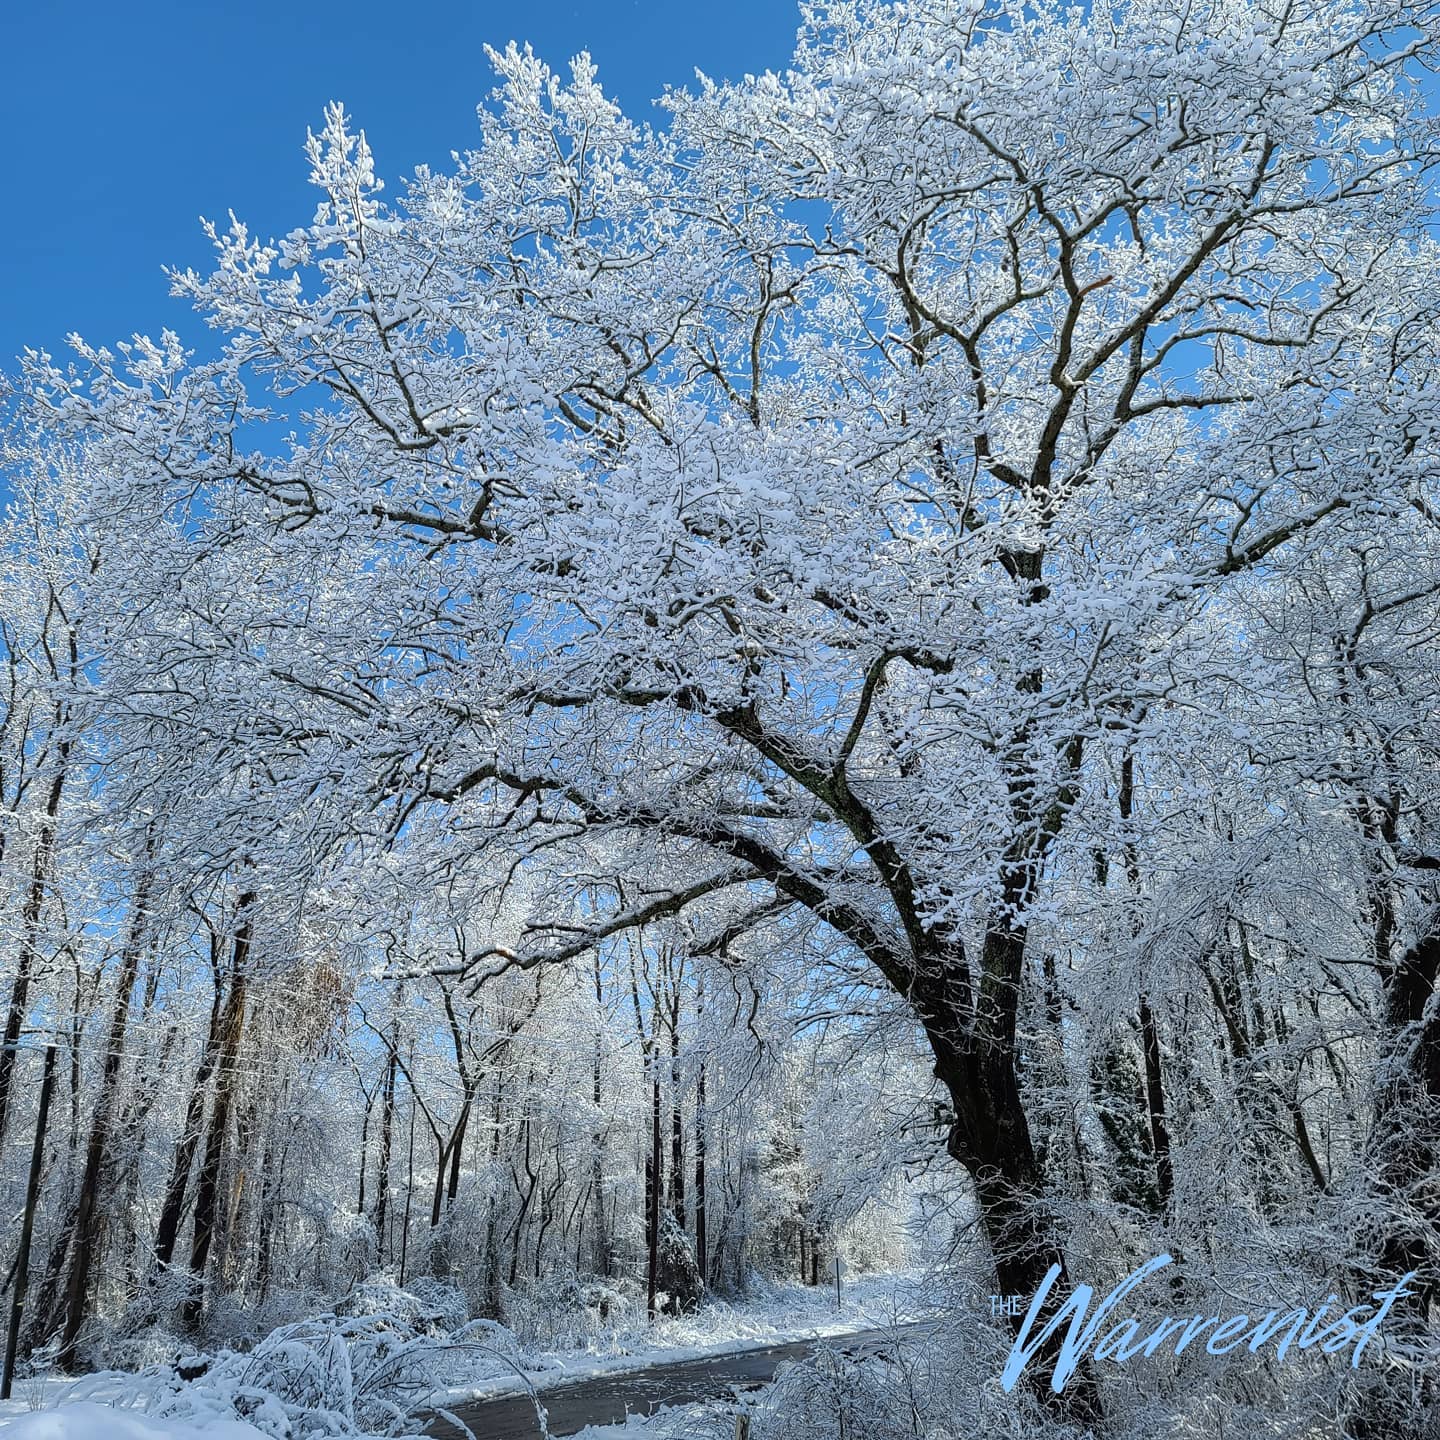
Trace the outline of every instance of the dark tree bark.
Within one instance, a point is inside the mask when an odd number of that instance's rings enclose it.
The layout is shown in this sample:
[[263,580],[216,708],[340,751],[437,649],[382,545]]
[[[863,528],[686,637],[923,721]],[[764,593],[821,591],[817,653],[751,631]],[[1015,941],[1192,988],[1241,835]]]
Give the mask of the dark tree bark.
[[1148,1114],[1158,1193],[1163,1208],[1168,1211],[1173,1197],[1173,1168],[1170,1150],[1170,1141],[1166,1115],[1158,1029],[1146,996],[1142,993],[1139,1000],[1139,1010]]
[[[935,1072],[949,1094],[954,1118],[947,1142],[948,1153],[967,1169],[975,1188],[980,1217],[993,1257],[1000,1294],[1031,1297],[1039,1291],[1051,1266],[1059,1267],[1059,1275],[1038,1315],[1035,1328],[1041,1330],[1072,1289],[1054,1215],[1048,1205],[1018,1080],[1015,1045],[1016,1004],[1023,971],[1024,931],[993,928],[985,938],[978,1023],[967,1025],[958,1020],[968,1011],[957,956],[937,952],[925,980],[913,993],[936,1060]],[[1082,1368],[1058,1396],[1040,1381],[1058,1358],[1064,1327],[1033,1360],[1029,1373],[1043,1400],[1067,1418],[1091,1424],[1099,1415],[1098,1389],[1092,1376]],[[1018,1336],[1021,1315],[1008,1321]]]
[[1383,972],[1385,1028],[1390,1040],[1382,1065],[1368,1156],[1382,1193],[1391,1200],[1397,1212],[1380,1245],[1379,1263],[1388,1280],[1416,1270],[1410,1307],[1422,1320],[1440,1299],[1440,1216],[1421,1199],[1422,1186],[1432,1182],[1440,1164],[1440,1007],[1431,1002],[1440,972],[1440,936],[1437,932],[1418,941]]
[[645,1160],[645,1239],[647,1259],[647,1312],[652,1319],[655,1315],[658,1286],[660,1223],[664,1155],[662,1117],[662,1100],[658,1048],[658,1024],[655,1020],[654,992],[652,988],[652,1028],[647,1032],[640,1000],[638,979],[632,964],[630,982],[637,1033],[640,1040],[645,1075],[651,1090],[651,1131],[649,1151]]
[[198,1328],[205,1309],[205,1277],[217,1230],[224,1152],[238,1084],[237,1061],[245,1023],[248,987],[248,972],[255,896],[248,892],[240,897],[233,943],[230,983],[221,1026],[221,1044],[216,1066],[214,1090],[201,1167],[197,1183],[189,1267],[192,1289],[183,1311],[183,1322],[190,1331]]
[[524,1226],[537,1189],[539,1176],[533,1164],[533,1138],[528,1095],[533,1081],[533,1074],[527,1081],[526,1092],[527,1096],[526,1109],[522,1123],[522,1159],[527,1183],[522,1187],[512,1164],[512,1174],[520,1204],[511,1233],[511,1251],[507,1282],[512,1289],[517,1284]]
[[280,1219],[280,1197],[284,1188],[289,1147],[288,1140],[276,1135],[277,1122],[273,1121],[267,1133],[262,1170],[262,1193],[257,1229],[255,1279],[257,1301],[263,1305],[270,1292],[278,1227]]
[[668,1195],[668,1204],[682,1230],[687,1226],[686,1205],[679,1031],[682,1006],[681,983],[683,968],[682,961],[673,973],[668,1022],[670,1038],[671,1126],[671,1148]]
[[609,1278],[613,1269],[605,1204],[605,1132],[602,1107],[603,1049],[602,1019],[604,1011],[604,995],[599,946],[593,951],[593,979],[597,1013],[594,1036],[593,1089],[592,1099],[595,1113],[595,1127],[592,1137],[592,1170],[590,1187],[594,1210],[594,1222],[596,1269],[602,1277]]
[[[467,1044],[449,989],[442,986],[442,995],[462,1097],[459,1113],[448,1137],[436,1135],[438,1150],[435,1185],[433,1193],[430,1223],[432,1231],[439,1226],[444,1205],[453,1202],[458,1193],[462,1152],[473,1103],[474,1092],[480,1078],[479,1073],[467,1064]],[[432,1242],[432,1260],[448,1265],[441,1255],[442,1245]],[[441,1272],[431,1264],[436,1275]]]
[[361,1087],[364,1094],[365,1102],[363,1113],[359,1147],[358,1190],[356,1208],[357,1216],[365,1216],[367,1209],[367,1195],[366,1191],[370,1124],[376,1096],[374,1091],[365,1091],[361,1080]]
[[0,1147],[3,1147],[8,1128],[11,1098],[19,1037],[27,1009],[53,852],[58,816],[66,778],[66,771],[71,745],[67,738],[57,745],[56,767],[46,799],[32,857],[30,878],[21,917],[19,950],[0,1050]]
[[646,1056],[651,1080],[651,1145],[646,1170],[647,1310],[652,1319],[657,1312],[661,1202],[664,1154],[662,1120],[662,1096],[657,1057],[653,1052]]
[[142,950],[149,923],[148,909],[151,872],[146,864],[137,883],[122,951],[95,1108],[91,1126],[72,1225],[70,1263],[63,1289],[58,1365],[69,1370],[76,1361],[76,1342],[86,1317],[89,1296],[91,1269],[100,1240],[100,1184],[110,1142],[116,1095],[122,1064],[125,1039]]
[[377,1259],[382,1265],[388,1252],[386,1230],[390,1185],[390,1176],[398,1053],[398,1028],[393,1027],[388,1046],[388,1056],[382,1100],[380,1146],[377,1173],[374,1225],[377,1241]]
[[[487,1313],[494,1318],[501,1318],[503,1311],[501,1300],[498,1224],[496,1197],[493,1190],[488,1198],[485,1246],[485,1288]],[[504,1074],[502,1069],[496,1069],[491,1111],[491,1130],[490,1161],[493,1168],[498,1162],[500,1151]]]
[[218,951],[218,935],[211,933],[211,964],[214,986],[207,1036],[192,1083],[181,1133],[176,1145],[156,1236],[154,1251],[154,1267],[160,1271],[171,1264],[183,1216],[190,1173],[201,1134],[206,1094],[219,1052],[225,985],[220,969]]
[[[408,1084],[410,1103],[406,1194],[402,1225],[399,1284],[404,1287],[408,1261],[408,1245],[414,1188],[415,1144],[415,1125],[418,1103],[413,1084]],[[413,1073],[413,1069],[407,1069],[407,1077]],[[413,1063],[413,1038],[411,1058]]]
[[[697,1266],[702,1281],[708,1288],[710,1281],[707,1244],[706,1173],[707,1156],[706,1067],[702,1057],[698,1068],[696,1091],[694,1142],[695,1164],[694,1180],[695,1202],[695,1241]],[[703,991],[697,1000],[697,1020],[703,1009]]]
[[[1138,1006],[1144,1067],[1145,1088],[1157,1188],[1163,1210],[1168,1213],[1173,1199],[1173,1170],[1165,1101],[1159,1032],[1146,995],[1142,989]],[[1126,875],[1134,901],[1139,901],[1141,880],[1137,851],[1130,827],[1134,812],[1135,788],[1134,754],[1128,749],[1122,759],[1118,806],[1123,826],[1123,850]]]

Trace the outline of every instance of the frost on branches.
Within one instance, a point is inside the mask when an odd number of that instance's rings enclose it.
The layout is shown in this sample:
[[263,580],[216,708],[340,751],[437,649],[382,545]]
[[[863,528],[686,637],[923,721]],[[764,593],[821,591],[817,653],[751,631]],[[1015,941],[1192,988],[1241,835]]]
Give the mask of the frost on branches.
[[[20,844],[7,914],[20,956],[11,1019],[70,983],[40,937],[78,918],[25,888],[65,835],[64,876],[113,939],[112,1055],[145,1019],[137,976],[198,912],[208,930],[216,1014],[199,1062],[221,1105],[267,976],[293,964],[316,1021],[287,1042],[323,1053],[329,1024],[356,1035],[366,1153],[392,1187],[404,1144],[394,1095],[415,1093],[438,1233],[420,1265],[473,1265],[493,1306],[529,1263],[506,1249],[540,1214],[587,1213],[596,1274],[626,1251],[655,1304],[657,1249],[681,1237],[706,1284],[706,1118],[755,1088],[746,1045],[773,1067],[795,1010],[830,1065],[841,1051],[923,1055],[906,1080],[954,1165],[930,1170],[978,1220],[999,1294],[1031,1296],[1054,1263],[1070,1287],[1169,1248],[1204,1277],[1264,1290],[1278,1273],[1361,1293],[1416,1269],[1415,1332],[1440,1300],[1437,715],[1437,254],[1430,227],[1438,136],[1419,79],[1435,59],[1436,14],[1428,4],[1137,0],[1114,9],[924,0],[807,6],[792,70],[666,94],[658,127],[625,117],[582,56],[563,79],[526,49],[491,54],[500,81],[473,148],[385,200],[364,138],[336,105],[308,147],[316,215],[278,242],[215,229],[215,269],[172,278],[221,336],[219,359],[194,360],[173,336],[24,362],[9,460],[74,512],[42,563],[65,571],[62,650],[17,631],[10,653],[38,653],[53,814],[41,779],[6,811]],[[518,1229],[478,1196],[455,1261],[441,1225],[468,1172],[503,1173],[546,1030],[565,1048],[576,1165],[547,1177],[527,1134]],[[854,1215],[855,1154],[816,1169],[795,1217],[802,1262]],[[643,1160],[622,1215],[605,1206],[605,1117],[620,1091]],[[107,1137],[140,1081],[106,1062],[86,1090]],[[1047,1402],[1069,1422],[1097,1421],[1105,1399],[1088,1373]],[[1386,1395],[1350,1399],[1376,1415],[1430,1383],[1422,1345]],[[429,1026],[450,1092],[426,1102],[414,1049]],[[58,1331],[74,1342],[95,1282],[73,1273]],[[913,1165],[916,1127],[890,1127],[887,1165]],[[207,1242],[182,1271],[230,1284]],[[867,1105],[860,1086],[818,1128]],[[726,1174],[753,1186],[758,1156]]]

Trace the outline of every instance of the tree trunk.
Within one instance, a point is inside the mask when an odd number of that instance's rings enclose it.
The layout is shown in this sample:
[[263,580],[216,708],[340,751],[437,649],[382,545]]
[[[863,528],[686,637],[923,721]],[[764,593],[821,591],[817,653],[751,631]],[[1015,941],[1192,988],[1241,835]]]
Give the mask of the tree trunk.
[[594,1211],[594,1249],[596,1269],[602,1277],[610,1278],[612,1266],[605,1205],[605,1138],[602,1118],[602,1068],[599,1036],[597,1032],[593,1076],[593,1101],[596,1118],[596,1127],[592,1137],[592,1170],[590,1187]]
[[364,1217],[367,1212],[367,1193],[366,1189],[369,1136],[369,1130],[373,1109],[375,1096],[373,1092],[366,1092],[359,1147],[358,1191],[356,1209],[357,1216]]
[[[1384,914],[1376,928],[1382,982],[1386,1039],[1381,1051],[1372,1123],[1365,1150],[1365,1167],[1390,1210],[1379,1237],[1365,1236],[1361,1248],[1374,1256],[1376,1272],[1359,1266],[1353,1282],[1360,1298],[1415,1271],[1405,1287],[1410,1294],[1395,1305],[1421,1340],[1433,1332],[1432,1309],[1440,1299],[1440,1219],[1424,1194],[1440,1165],[1440,1010],[1432,1001],[1440,971],[1440,932],[1418,941],[1396,964],[1387,953],[1394,925]],[[1346,1420],[1356,1440],[1396,1440],[1395,1421],[1384,1414],[1386,1391],[1362,1396]],[[1428,1390],[1434,1380],[1421,1381]]]
[[447,1208],[454,1203],[458,1195],[464,1146],[467,1135],[473,1107],[473,1093],[467,1089],[464,1098],[462,1108],[453,1133],[450,1146],[449,1176],[446,1191],[446,1204]]
[[117,980],[97,1099],[91,1126],[72,1229],[70,1264],[63,1291],[63,1317],[57,1363],[67,1370],[75,1363],[75,1345],[86,1316],[92,1263],[100,1240],[100,1181],[107,1154],[130,1009],[148,922],[147,912],[151,876],[147,865],[137,883]]
[[21,918],[19,951],[0,1049],[0,1148],[4,1143],[9,1123],[9,1112],[19,1037],[28,1005],[28,996],[39,937],[59,811],[65,780],[70,744],[69,740],[60,742],[57,751],[57,766],[48,792],[32,859],[30,881]]
[[1165,1105],[1158,1028],[1144,992],[1139,997],[1139,1015],[1144,1063],[1145,1087],[1158,1193],[1163,1211],[1168,1212],[1173,1196],[1173,1170]]
[[702,1280],[708,1288],[710,1281],[707,1246],[706,1177],[707,1144],[706,1139],[706,1070],[703,1060],[698,1068],[695,1116],[695,1170],[694,1179],[695,1201],[695,1238],[697,1266]]
[[382,1104],[380,1151],[377,1173],[374,1225],[377,1243],[377,1263],[383,1266],[389,1250],[386,1241],[386,1225],[390,1185],[390,1175],[398,1052],[398,1027],[392,1027]]
[[257,1230],[257,1255],[255,1269],[256,1300],[263,1306],[271,1288],[277,1227],[280,1216],[280,1197],[284,1185],[288,1143],[276,1137],[276,1122],[272,1121],[267,1133],[262,1172],[262,1194]]
[[687,1220],[683,1147],[683,1120],[681,1100],[681,1084],[679,1030],[681,1012],[680,974],[676,972],[669,1018],[670,1042],[671,1123],[671,1150],[668,1193],[669,1205],[682,1229],[686,1226]]
[[[1157,1190],[1163,1212],[1168,1213],[1173,1195],[1173,1170],[1165,1102],[1158,1028],[1143,989],[1139,997],[1139,1017],[1144,1067],[1146,1100],[1154,1160]],[[1118,809],[1122,824],[1124,865],[1133,903],[1138,905],[1141,889],[1140,867],[1131,828],[1135,799],[1135,768],[1133,751],[1127,749],[1122,759],[1118,801]]]
[[515,1178],[516,1188],[522,1201],[514,1223],[508,1279],[509,1286],[513,1289],[517,1283],[524,1226],[537,1188],[539,1176],[533,1165],[533,1139],[528,1097],[533,1083],[533,1073],[527,1081],[526,1092],[527,1096],[526,1111],[522,1122],[523,1144],[522,1154],[526,1177],[526,1188],[521,1192],[517,1174]]
[[212,966],[215,986],[207,1035],[188,1099],[184,1123],[175,1149],[169,1181],[166,1190],[154,1248],[154,1264],[157,1271],[169,1266],[172,1262],[183,1213],[190,1172],[201,1134],[206,1092],[218,1056],[224,992],[224,983],[213,955],[214,942],[212,937]]
[[1440,1159],[1440,1008],[1431,1002],[1440,972],[1440,936],[1439,932],[1419,941],[1385,972],[1385,1024],[1390,1043],[1383,1057],[1368,1158],[1383,1193],[1396,1210],[1380,1246],[1380,1265],[1387,1283],[1412,1270],[1419,1274],[1407,1287],[1416,1293],[1409,1306],[1424,1321],[1432,1304],[1440,1300],[1440,1219],[1425,1199],[1424,1186],[1432,1184]]
[[[1056,1222],[1049,1209],[1019,1087],[1015,1038],[1015,1019],[1026,937],[1023,928],[992,929],[985,937],[977,1019],[966,1024],[969,985],[958,957],[939,949],[919,971],[914,998],[936,1059],[935,1074],[949,1092],[954,1118],[947,1141],[948,1153],[966,1169],[974,1185],[980,1219],[991,1249],[1000,1295],[1024,1297],[1023,1306],[1039,1291],[1051,1266],[1059,1266],[1059,1273],[1033,1328],[1041,1330],[1072,1289]],[[1083,1367],[1057,1396],[1049,1387],[1049,1377],[1063,1340],[1063,1327],[1029,1364],[1027,1378],[1046,1405],[1067,1420],[1091,1425],[1100,1417],[1098,1386]],[[1011,1330],[1018,1336],[1024,1312],[1008,1317]],[[1006,889],[1015,897],[1014,879]]]
[[658,1063],[653,1048],[647,1057],[652,1081],[652,1126],[651,1149],[646,1168],[647,1220],[647,1313],[653,1319],[656,1314],[661,1197],[663,1181],[662,1097]]
[[[406,1196],[402,1219],[401,1253],[398,1283],[403,1288],[406,1276],[408,1259],[408,1245],[414,1186],[415,1139],[417,1099],[412,1083],[409,1088],[410,1104]],[[411,1054],[412,1068],[407,1071],[407,1076],[413,1074],[413,1040],[412,1036]]]
[[[946,1148],[966,1168],[974,1183],[981,1221],[993,1255],[999,1295],[1022,1297],[1021,1314],[1010,1317],[1011,1330],[1018,1335],[1024,1308],[1041,1287],[1052,1265],[1061,1272],[1038,1316],[1034,1329],[1041,1330],[1072,1289],[1064,1254],[1046,1200],[1010,1056],[968,1054],[955,1066],[936,1067],[957,1115]],[[1098,1396],[1092,1377],[1078,1372],[1058,1397],[1049,1388],[1049,1374],[1058,1356],[1063,1333],[1053,1338],[1032,1360],[1028,1378],[1045,1401],[1068,1418],[1089,1424],[1098,1418]]]
[[221,1030],[221,1047],[216,1068],[214,1093],[196,1194],[190,1259],[191,1293],[184,1307],[183,1318],[186,1329],[197,1330],[203,1315],[205,1276],[216,1233],[224,1152],[238,1081],[236,1064],[244,1026],[248,984],[248,961],[252,929],[251,911],[256,897],[248,892],[240,897],[232,954],[231,978]]
[[[486,1236],[484,1250],[486,1310],[492,1318],[501,1319],[503,1309],[499,1271],[499,1245],[496,1196],[492,1180],[487,1206]],[[503,1087],[503,1071],[497,1067],[491,1114],[491,1134],[490,1157],[492,1175],[496,1168],[500,1151]]]
[[592,1162],[591,1191],[594,1207],[594,1246],[596,1270],[602,1277],[609,1278],[612,1266],[605,1203],[604,1179],[605,1169],[605,1132],[602,1107],[604,994],[600,955],[600,947],[596,945],[593,956],[593,979],[596,1008],[593,1042],[592,1098],[595,1115],[595,1127],[592,1137]]

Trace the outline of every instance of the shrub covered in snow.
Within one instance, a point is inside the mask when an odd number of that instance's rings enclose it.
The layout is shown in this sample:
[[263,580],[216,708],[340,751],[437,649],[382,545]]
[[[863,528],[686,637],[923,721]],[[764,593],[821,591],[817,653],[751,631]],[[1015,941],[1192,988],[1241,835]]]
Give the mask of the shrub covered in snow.
[[673,1213],[666,1211],[660,1227],[657,1256],[657,1289],[663,1292],[663,1299],[656,1299],[663,1313],[676,1316],[690,1313],[696,1309],[705,1291],[705,1286],[699,1270],[692,1241]]
[[951,1334],[919,1338],[897,1330],[895,1340],[852,1356],[833,1346],[822,1346],[808,1359],[782,1367],[754,1417],[753,1440],[963,1440],[1030,1440],[1043,1434],[1047,1440],[1081,1440],[1076,1431],[1048,1427],[1031,1397],[1021,1392],[1008,1395],[977,1382],[977,1375],[998,1374],[1004,1360],[994,1332],[955,1328]]
[[458,1330],[471,1319],[471,1311],[464,1293],[455,1285],[427,1276],[415,1277],[403,1290],[389,1275],[373,1275],[356,1286],[336,1307],[336,1314],[349,1317],[387,1316],[404,1323],[421,1333],[434,1336]]
[[645,1327],[645,1296],[634,1280],[606,1280],[599,1277],[559,1273],[503,1289],[504,1314],[510,1328],[525,1345],[542,1349],[594,1349],[603,1341]]
[[[521,1372],[515,1336],[494,1322],[476,1321],[448,1330],[441,1323],[455,1314],[455,1294],[446,1286],[425,1286],[421,1295],[378,1280],[356,1290],[351,1307],[368,1313],[323,1315],[277,1329],[249,1351],[224,1350],[179,1356],[119,1379],[112,1371],[73,1391],[80,1403],[42,1412],[26,1422],[25,1440],[162,1440],[199,1433],[243,1440],[253,1436],[271,1440],[384,1440],[421,1434],[427,1399],[439,1388],[483,1369]],[[97,1392],[116,1399],[115,1409],[94,1404]],[[95,1411],[109,1417],[111,1429],[94,1429]]]

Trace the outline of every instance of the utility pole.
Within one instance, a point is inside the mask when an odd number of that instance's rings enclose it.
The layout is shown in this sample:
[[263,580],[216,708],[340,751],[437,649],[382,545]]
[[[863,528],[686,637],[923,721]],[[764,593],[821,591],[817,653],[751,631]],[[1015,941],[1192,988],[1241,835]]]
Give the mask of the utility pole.
[[17,1256],[10,1317],[0,1382],[0,1401],[8,1401],[11,1396],[22,1314],[27,1290],[29,1257],[42,1176],[48,1115],[54,1079],[56,1048],[53,1043],[46,1048],[35,1133],[28,1179],[19,1248]]

